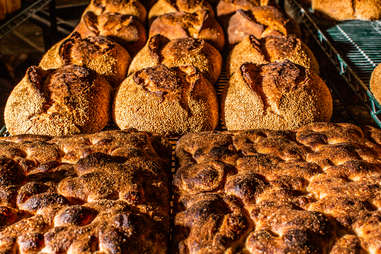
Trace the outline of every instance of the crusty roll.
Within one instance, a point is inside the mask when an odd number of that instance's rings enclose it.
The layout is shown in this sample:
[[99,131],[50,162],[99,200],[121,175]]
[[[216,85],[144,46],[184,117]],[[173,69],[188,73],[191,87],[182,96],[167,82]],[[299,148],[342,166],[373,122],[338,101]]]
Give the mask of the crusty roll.
[[365,20],[376,20],[381,18],[381,0],[312,0],[312,7],[315,11],[330,19],[339,21],[344,20],[356,19]]
[[256,40],[253,36],[248,36],[245,38],[231,50],[230,54],[227,61],[227,68],[230,75],[239,70],[240,66],[245,63],[253,63],[258,65],[271,62],[282,61],[287,59],[296,64],[300,65],[317,73],[319,73],[319,65],[311,50],[298,38],[292,35],[290,36],[272,36],[266,37],[260,40]]
[[381,64],[377,64],[379,65],[373,70],[370,81],[370,89],[372,93],[379,103],[381,104]]
[[214,16],[214,12],[212,7],[208,1],[206,0],[158,0],[152,7],[149,12],[148,15],[149,22],[151,23],[155,18],[168,13],[178,12],[182,12],[193,13],[197,11],[203,10],[207,10],[211,16]]
[[128,67],[131,61],[131,58],[126,49],[117,43],[105,37],[99,36],[82,38],[76,31],[68,38],[56,44],[43,56],[39,66],[44,69],[56,69],[64,65],[73,64],[86,67],[95,71],[99,74],[104,76],[113,86],[118,86],[126,76]]
[[157,66],[143,69],[129,76],[121,85],[116,94],[113,109],[113,115],[115,122],[121,129],[134,128],[138,130],[151,132],[164,135],[179,135],[189,132],[197,132],[205,130],[212,130],[217,127],[218,119],[218,104],[215,91],[211,83],[206,79],[192,66],[185,66],[169,68],[164,65]]
[[253,35],[257,38],[262,38],[268,36],[278,36],[285,35],[294,34],[299,37],[301,36],[300,30],[297,24],[291,19],[287,17],[280,11],[276,8],[272,6],[262,6],[260,7],[254,7],[247,11],[239,10],[233,15],[231,17],[228,22],[227,29],[228,42],[232,45],[240,42],[244,38],[249,35]]
[[171,40],[176,39],[189,37],[197,39],[202,39],[213,45],[215,47],[220,50],[222,50],[225,42],[224,33],[221,27],[215,18],[211,15],[205,10],[201,10],[193,13],[176,12],[174,13],[165,14],[156,18],[150,26],[149,37],[151,37],[157,34],[161,34]]
[[98,15],[90,11],[84,13],[79,24],[75,29],[75,32],[77,32],[83,37],[81,38],[92,36],[105,36],[110,38],[117,42],[126,48],[131,55],[135,55],[144,45],[146,41],[146,31],[142,23],[134,16],[118,14],[119,13],[105,13]]
[[217,12],[217,16],[221,17],[223,16],[230,15],[239,10],[250,10],[256,7],[261,6],[265,6],[271,4],[273,4],[273,1],[269,0],[219,0],[216,10]]
[[169,41],[168,39],[160,35],[156,35],[150,38],[144,48],[135,56],[130,65],[128,73],[131,74],[144,68],[151,67],[161,64],[163,64],[169,67],[176,67],[190,65],[198,69],[211,83],[215,83],[220,75],[222,63],[222,57],[218,50],[205,41],[200,39],[186,38],[178,39]]
[[98,15],[106,12],[113,13],[119,13],[123,15],[128,15],[137,17],[143,24],[146,19],[147,12],[145,8],[142,3],[137,0],[92,0],[84,12],[91,11]]
[[332,100],[330,92],[326,85],[319,76],[307,69],[288,60],[284,61],[258,65],[248,63],[241,66],[239,71],[234,73],[229,81],[229,85],[223,99],[222,104],[223,117],[228,130],[240,130],[264,128],[276,130],[281,130],[294,129],[311,122],[322,121],[329,121],[332,114]]
[[5,107],[4,119],[8,130],[12,135],[23,134],[31,134],[50,135],[54,136],[96,132],[102,130],[108,122],[109,118],[110,100],[112,88],[106,80],[90,69],[74,65],[67,65],[63,67],[46,71],[39,67],[33,66],[28,69],[24,78],[14,89],[9,97]]

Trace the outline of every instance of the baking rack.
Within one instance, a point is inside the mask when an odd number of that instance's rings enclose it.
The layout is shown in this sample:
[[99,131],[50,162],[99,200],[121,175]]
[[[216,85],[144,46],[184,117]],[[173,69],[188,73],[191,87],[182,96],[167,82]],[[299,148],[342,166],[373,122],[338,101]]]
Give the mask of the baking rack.
[[[305,31],[314,39],[337,69],[339,75],[343,78],[354,93],[369,110],[371,116],[377,125],[381,128],[381,106],[369,90],[368,85],[371,74],[376,65],[381,62],[381,21],[364,21],[356,20],[344,21],[327,28],[318,25],[312,12],[307,10],[299,3],[295,0],[286,0],[288,5],[292,10],[294,17],[304,31]],[[339,94],[340,94],[340,87],[331,87]]]

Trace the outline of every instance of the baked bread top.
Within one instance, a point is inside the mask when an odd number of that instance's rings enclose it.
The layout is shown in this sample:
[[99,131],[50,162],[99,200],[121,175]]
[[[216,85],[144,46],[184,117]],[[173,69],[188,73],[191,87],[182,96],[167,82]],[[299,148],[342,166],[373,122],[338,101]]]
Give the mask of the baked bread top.
[[166,253],[169,227],[169,218],[168,170],[170,155],[167,142],[161,138],[133,131],[108,131],[95,134],[53,138],[45,136],[26,135],[0,138],[0,162],[1,166],[0,199],[1,206],[0,249],[6,253],[95,253],[119,253],[123,251],[130,253]]
[[250,10],[256,7],[261,6],[265,6],[272,2],[271,0],[219,0],[217,7],[217,15],[220,16],[230,15],[239,10]]
[[381,104],[381,64],[377,64],[379,65],[373,70],[370,81],[370,89],[372,93],[379,103]]
[[363,130],[353,124],[313,123],[294,131],[281,131],[257,130],[242,132],[207,132],[196,134],[187,134],[178,141],[175,152],[180,166],[174,177],[174,184],[178,199],[174,237],[177,241],[176,249],[180,253],[372,253],[380,252],[381,232],[381,130],[370,127]]
[[106,37],[100,36],[81,38],[80,33],[74,32],[67,38],[53,46],[50,50],[48,50],[42,58],[39,66],[44,69],[56,69],[64,65],[73,64],[86,67],[93,70],[99,74],[104,76],[113,86],[118,86],[125,77],[126,76],[128,67],[131,61],[131,58],[127,51],[122,46]]
[[178,12],[165,14],[160,16],[154,20],[150,27],[149,34],[149,38],[157,34],[161,34],[171,40],[181,38],[191,37],[192,38],[205,40],[212,45],[218,49],[222,50],[225,42],[224,33],[221,27],[214,17],[209,14],[207,10],[200,10],[193,13]]
[[211,83],[215,83],[220,75],[222,66],[222,57],[219,51],[204,40],[191,38],[184,38],[172,40],[168,40],[166,37],[159,35],[155,35],[149,39],[143,49],[135,56],[130,65],[128,72],[129,75],[144,68],[156,66],[160,64],[166,65],[167,67],[192,66],[202,73]]

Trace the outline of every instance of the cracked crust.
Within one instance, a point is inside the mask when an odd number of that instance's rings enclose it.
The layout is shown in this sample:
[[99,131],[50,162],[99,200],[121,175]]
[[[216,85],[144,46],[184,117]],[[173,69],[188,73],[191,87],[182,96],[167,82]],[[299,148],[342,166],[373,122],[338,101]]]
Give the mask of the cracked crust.
[[177,201],[175,208],[175,230],[173,234],[175,241],[174,249],[176,253],[343,253],[377,253],[381,251],[381,215],[380,210],[381,180],[381,143],[375,143],[368,138],[370,133],[373,137],[381,136],[381,129],[371,128],[365,131],[352,124],[313,123],[293,131],[273,131],[264,129],[229,132],[208,132],[187,134],[178,141],[176,148],[176,155],[179,165],[174,177],[173,183]]
[[128,67],[131,61],[131,58],[127,51],[119,44],[102,36],[81,38],[80,34],[75,32],[70,36],[52,47],[42,58],[39,66],[44,69],[56,69],[64,65],[73,64],[85,67],[93,70],[104,77],[111,82],[114,86],[118,86],[126,76]]
[[215,91],[212,85],[194,67],[190,66],[175,67],[169,68],[164,65],[158,65],[158,66],[146,68],[131,74],[121,85],[116,94],[113,109],[114,122],[122,129],[134,128],[159,134],[166,135],[180,135],[192,131],[212,130],[216,128],[218,121],[218,104]]
[[169,228],[169,206],[168,179],[170,155],[168,142],[162,138],[145,133],[128,130],[130,131],[110,131],[93,134],[54,138],[46,136],[34,136],[30,135],[16,136],[0,139],[0,164],[2,169],[0,173],[0,215],[1,220],[0,231],[0,248],[2,253],[123,253],[166,253]]
[[33,134],[50,135],[54,136],[96,132],[104,128],[108,122],[112,89],[108,82],[93,71],[86,68],[74,65],[69,65],[56,69],[44,70],[39,67],[35,66],[30,67],[22,81],[16,86],[9,97],[5,107],[4,118],[8,130],[12,135],[23,134]]
[[379,103],[381,104],[381,64],[377,64],[379,65],[373,70],[370,81],[370,90]]
[[329,121],[332,114],[332,97],[325,83],[316,74],[301,66],[286,60],[285,61],[262,64],[245,63],[240,67],[240,71],[234,73],[230,79],[226,92],[222,101],[222,112],[225,123],[228,130],[241,130],[262,128],[280,130],[295,129],[307,123],[319,121]]

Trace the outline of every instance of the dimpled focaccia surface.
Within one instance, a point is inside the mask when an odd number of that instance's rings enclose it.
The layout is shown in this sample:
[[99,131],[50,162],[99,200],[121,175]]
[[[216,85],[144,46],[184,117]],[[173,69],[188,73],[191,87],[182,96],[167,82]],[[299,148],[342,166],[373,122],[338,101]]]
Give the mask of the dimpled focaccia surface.
[[95,134],[55,138],[28,135],[0,138],[0,253],[153,253],[166,253],[169,224],[168,164],[169,158],[167,144],[163,139],[140,132],[130,131],[108,131]]
[[363,130],[353,124],[313,123],[300,128],[295,131],[280,131],[260,130],[229,132],[207,132],[196,134],[187,134],[178,141],[176,152],[179,165],[174,177],[174,184],[177,197],[174,237],[175,241],[174,249],[179,253],[381,253],[381,247],[381,142],[381,130],[369,127]]

